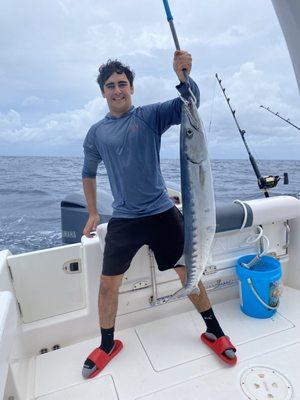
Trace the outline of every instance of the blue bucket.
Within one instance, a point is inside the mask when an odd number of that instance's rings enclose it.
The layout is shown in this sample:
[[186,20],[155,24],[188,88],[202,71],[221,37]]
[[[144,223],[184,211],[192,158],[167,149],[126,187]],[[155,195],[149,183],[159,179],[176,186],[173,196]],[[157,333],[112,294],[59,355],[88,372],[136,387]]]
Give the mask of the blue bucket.
[[242,266],[243,263],[248,264],[256,255],[247,255],[238,259],[236,267],[236,271],[239,279],[240,299],[241,303],[240,308],[246,315],[257,318],[268,318],[273,316],[279,304],[279,299],[281,292],[281,284],[280,280],[282,275],[280,262],[275,258],[268,256],[263,256],[255,263],[251,269]]

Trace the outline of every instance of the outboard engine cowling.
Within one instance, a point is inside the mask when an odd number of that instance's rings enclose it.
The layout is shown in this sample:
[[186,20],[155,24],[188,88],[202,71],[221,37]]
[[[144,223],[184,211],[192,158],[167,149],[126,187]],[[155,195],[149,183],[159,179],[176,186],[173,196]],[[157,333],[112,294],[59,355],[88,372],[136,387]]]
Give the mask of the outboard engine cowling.
[[[71,244],[80,242],[83,232],[84,227],[88,219],[89,214],[88,212],[86,200],[84,195],[79,193],[75,193],[67,196],[61,202],[61,218],[62,240],[62,244]],[[108,222],[112,215],[112,205],[113,199],[112,194],[104,190],[97,191],[97,207],[100,217],[101,224]]]

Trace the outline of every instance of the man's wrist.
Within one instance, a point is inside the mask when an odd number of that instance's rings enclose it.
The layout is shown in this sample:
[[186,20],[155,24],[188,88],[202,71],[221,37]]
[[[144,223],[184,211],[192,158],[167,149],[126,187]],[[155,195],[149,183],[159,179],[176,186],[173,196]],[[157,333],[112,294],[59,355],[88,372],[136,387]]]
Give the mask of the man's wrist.
[[178,85],[176,85],[176,88],[182,95],[186,93],[188,88],[187,83],[186,81],[180,81]]

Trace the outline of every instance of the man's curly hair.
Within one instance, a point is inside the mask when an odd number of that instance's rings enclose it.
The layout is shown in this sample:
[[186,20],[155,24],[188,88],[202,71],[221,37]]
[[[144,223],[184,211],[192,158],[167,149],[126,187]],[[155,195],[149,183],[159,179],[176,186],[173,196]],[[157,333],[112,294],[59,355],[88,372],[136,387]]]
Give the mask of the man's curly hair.
[[125,73],[126,76],[129,82],[131,87],[133,86],[133,81],[135,76],[135,72],[131,71],[129,67],[123,64],[118,60],[113,60],[109,59],[105,64],[102,64],[99,68],[99,74],[97,78],[97,82],[99,85],[102,92],[104,91],[104,85],[107,80],[113,73],[117,73],[120,74]]

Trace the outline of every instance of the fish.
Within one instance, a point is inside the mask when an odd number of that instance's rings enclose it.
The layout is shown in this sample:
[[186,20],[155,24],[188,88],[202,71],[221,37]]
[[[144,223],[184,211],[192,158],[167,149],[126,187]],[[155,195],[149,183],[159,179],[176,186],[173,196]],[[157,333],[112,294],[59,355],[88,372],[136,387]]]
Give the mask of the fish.
[[191,96],[190,100],[183,99],[181,119],[180,140],[180,159],[181,181],[182,206],[184,221],[184,253],[186,269],[186,281],[183,287],[173,294],[173,298],[177,298],[192,294],[199,294],[200,290],[198,284],[204,271],[208,261],[216,229],[216,216],[213,180],[206,138],[203,125],[196,106],[195,100]]

